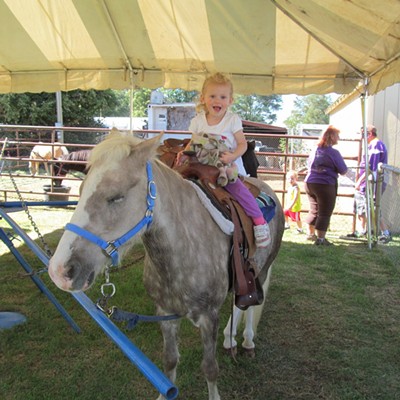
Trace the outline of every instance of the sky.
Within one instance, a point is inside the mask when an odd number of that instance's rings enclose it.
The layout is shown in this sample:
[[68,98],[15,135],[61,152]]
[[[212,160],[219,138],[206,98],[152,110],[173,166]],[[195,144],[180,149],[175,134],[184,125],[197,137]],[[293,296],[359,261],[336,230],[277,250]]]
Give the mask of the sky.
[[274,125],[281,126],[285,126],[283,121],[287,119],[290,115],[293,108],[293,104],[295,99],[296,99],[297,95],[283,95],[282,98],[283,102],[282,103],[282,108],[277,114],[277,121],[272,124]]
[[[290,115],[293,108],[295,99],[296,99],[297,95],[282,95],[282,108],[277,114],[277,121],[272,124],[274,125],[281,126],[285,126],[284,122],[283,121],[287,119]],[[339,96],[338,94],[332,93],[330,95],[332,100],[335,101]]]

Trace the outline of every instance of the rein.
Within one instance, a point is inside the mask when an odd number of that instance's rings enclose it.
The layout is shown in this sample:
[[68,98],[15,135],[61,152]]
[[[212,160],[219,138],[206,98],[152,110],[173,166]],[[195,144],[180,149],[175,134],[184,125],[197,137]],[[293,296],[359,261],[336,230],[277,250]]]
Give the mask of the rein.
[[98,236],[87,230],[71,223],[66,224],[65,229],[69,230],[100,247],[111,259],[113,266],[117,266],[119,262],[119,258],[118,249],[129,240],[133,237],[145,226],[149,227],[153,220],[153,213],[156,197],[156,185],[153,179],[152,167],[150,162],[148,160],[146,164],[147,176],[147,195],[146,199],[147,205],[147,209],[144,216],[133,228],[117,239],[110,241],[106,241]]

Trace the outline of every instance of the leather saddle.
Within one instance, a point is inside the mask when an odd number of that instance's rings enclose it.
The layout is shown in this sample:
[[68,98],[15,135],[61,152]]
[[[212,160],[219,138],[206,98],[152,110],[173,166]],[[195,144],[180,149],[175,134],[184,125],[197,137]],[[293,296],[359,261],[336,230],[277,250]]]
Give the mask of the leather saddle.
[[[210,199],[214,205],[222,214],[233,222],[234,226],[230,262],[231,289],[233,288],[235,295],[235,305],[242,310],[246,310],[249,306],[262,304],[263,300],[263,291],[260,283],[256,275],[257,268],[254,266],[253,257],[256,250],[254,239],[253,226],[252,220],[246,215],[243,209],[235,199],[223,188],[217,185],[217,179],[219,175],[219,171],[217,167],[201,164],[198,160],[194,152],[184,151],[188,141],[184,142],[178,143],[176,138],[172,143],[171,139],[167,139],[159,149],[160,160],[181,174],[185,179],[189,179],[197,182]],[[183,150],[187,160],[182,165],[176,166],[176,155]],[[249,182],[243,181],[255,197],[259,196],[260,190]]]

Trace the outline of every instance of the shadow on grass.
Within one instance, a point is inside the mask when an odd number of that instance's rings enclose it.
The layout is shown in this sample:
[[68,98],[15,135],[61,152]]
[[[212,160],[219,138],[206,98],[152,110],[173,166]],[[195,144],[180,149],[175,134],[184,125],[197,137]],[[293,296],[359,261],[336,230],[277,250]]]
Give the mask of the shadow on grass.
[[[257,334],[255,359],[245,358],[240,350],[236,362],[224,354],[222,347],[222,328],[219,333],[218,352],[220,367],[219,387],[222,399],[240,400],[331,399],[394,399],[400,396],[399,370],[400,348],[400,305],[398,293],[399,271],[398,264],[392,258],[399,246],[398,238],[389,246],[368,250],[364,244],[334,240],[335,246],[321,248],[285,233],[282,247],[274,266],[270,288]],[[79,399],[94,400],[100,397],[122,400],[157,398],[157,392],[130,363],[72,298],[69,294],[58,291],[45,274],[42,278],[82,329],[82,334],[77,335],[30,280],[19,276],[23,271],[11,254],[0,256],[0,287],[1,291],[0,308],[21,312],[28,317],[27,323],[0,333],[0,391],[3,399]],[[198,330],[186,321],[182,321],[180,345],[181,359],[176,383],[180,391],[180,399],[201,400],[207,398],[206,385],[200,369],[202,351]],[[141,283],[143,247],[137,246],[124,262],[125,268],[111,276],[117,287],[115,302],[121,308],[144,314],[154,314],[154,308]],[[157,324],[140,324],[127,335],[151,359],[160,367],[162,340]],[[21,252],[36,270],[43,267],[23,244]],[[44,236],[53,249],[62,233],[61,229]],[[229,295],[221,314],[221,328],[229,317],[230,301]],[[99,295],[99,282],[87,293],[94,301]]]

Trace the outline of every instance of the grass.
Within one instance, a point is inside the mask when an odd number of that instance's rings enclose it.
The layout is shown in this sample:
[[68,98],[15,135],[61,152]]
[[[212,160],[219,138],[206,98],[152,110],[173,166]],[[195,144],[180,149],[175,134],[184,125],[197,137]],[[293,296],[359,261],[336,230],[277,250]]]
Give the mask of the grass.
[[[329,237],[336,245],[332,247],[318,247],[306,242],[304,236],[285,231],[282,247],[274,266],[270,289],[257,334],[255,359],[245,358],[240,350],[236,362],[223,353],[222,346],[222,328],[219,335],[218,354],[220,369],[219,389],[222,399],[239,400],[275,400],[298,399],[355,400],[400,399],[400,345],[399,236],[387,245],[380,245],[369,250],[364,242],[339,240],[340,231],[329,231]],[[0,244],[0,310],[17,311],[27,316],[27,322],[10,330],[0,331],[0,398],[7,400],[77,399],[92,400],[101,398],[146,400],[157,398],[156,391],[71,297],[55,288],[46,275],[42,275],[43,279],[82,329],[82,334],[76,334],[47,299],[43,296],[2,244]],[[180,399],[200,400],[207,398],[206,385],[200,370],[201,348],[198,332],[188,321],[182,321],[180,341],[181,360],[176,383],[180,391]],[[124,309],[151,315],[155,310],[141,284],[143,248],[138,244],[124,263],[124,268],[110,276],[118,288],[113,303]],[[47,208],[31,211],[50,248],[54,249],[62,233],[61,227],[69,220],[71,210]],[[155,323],[141,323],[132,331],[124,331],[132,340],[156,365],[161,366],[162,337]],[[43,268],[25,245],[15,243],[34,269]],[[36,236],[23,213],[14,213],[14,217],[32,237]],[[230,302],[228,298],[221,315],[221,328],[225,325],[229,315]],[[94,301],[99,295],[99,283],[87,293]],[[5,222],[0,220],[0,226],[5,227]]]

